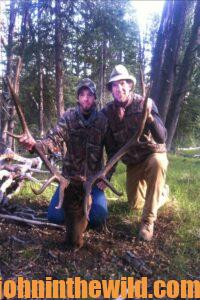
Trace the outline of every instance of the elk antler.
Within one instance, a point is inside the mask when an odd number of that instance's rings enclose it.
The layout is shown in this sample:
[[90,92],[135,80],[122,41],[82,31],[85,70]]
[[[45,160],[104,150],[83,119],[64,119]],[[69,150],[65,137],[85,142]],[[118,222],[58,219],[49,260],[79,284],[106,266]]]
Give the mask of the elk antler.
[[[32,189],[34,193],[39,194],[41,194],[45,189],[52,181],[56,181],[59,182],[60,186],[59,193],[59,202],[57,208],[56,206],[57,209],[61,208],[63,202],[64,196],[64,191],[70,183],[70,180],[65,178],[64,175],[63,177],[54,165],[53,167],[41,149],[40,144],[36,142],[36,143],[33,148],[34,148],[35,152],[39,155],[42,160],[53,176],[43,185],[39,191]],[[15,138],[19,139],[24,135],[30,138],[32,138],[32,136],[28,128],[23,111],[20,104],[19,99],[15,92],[9,77],[7,77],[9,89],[13,99],[16,109],[18,115],[22,125],[23,133],[20,135],[15,135],[8,132],[9,135]]]
[[[105,182],[108,187],[110,185],[107,179],[106,180],[106,175],[112,168],[115,164],[117,162],[129,151],[130,147],[137,146],[142,144],[146,144],[146,142],[141,142],[140,139],[144,129],[147,118],[148,113],[147,106],[148,102],[148,98],[150,93],[151,83],[149,87],[148,87],[144,101],[141,122],[135,135],[123,146],[121,148],[107,163],[105,167],[101,170],[94,176],[92,177],[84,183],[85,192],[84,207],[84,212],[88,219],[88,216],[89,197],[91,193],[92,187],[97,181],[101,180]],[[113,188],[111,185],[111,189],[113,190]],[[115,192],[117,195],[116,191],[115,189]]]

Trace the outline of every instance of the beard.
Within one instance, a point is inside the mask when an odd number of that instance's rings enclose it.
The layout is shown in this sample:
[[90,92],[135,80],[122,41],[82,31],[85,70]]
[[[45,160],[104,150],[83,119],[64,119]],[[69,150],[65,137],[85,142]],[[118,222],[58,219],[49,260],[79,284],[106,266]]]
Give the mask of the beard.
[[79,102],[77,102],[78,105],[80,110],[83,115],[88,116],[93,112],[96,107],[96,103],[95,102],[92,106],[88,107],[83,107],[82,104],[81,106]]

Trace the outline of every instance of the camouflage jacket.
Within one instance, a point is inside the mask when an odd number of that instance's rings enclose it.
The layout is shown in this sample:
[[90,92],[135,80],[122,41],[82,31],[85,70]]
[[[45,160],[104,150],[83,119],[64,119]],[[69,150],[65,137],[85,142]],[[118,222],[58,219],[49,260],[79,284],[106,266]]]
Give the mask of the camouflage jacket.
[[[131,100],[130,100],[125,108],[124,116],[121,121],[118,115],[118,108],[114,101],[108,103],[102,111],[108,119],[108,129],[106,143],[106,149],[109,159],[132,137],[134,136],[136,132],[141,119],[144,100],[140,95],[134,94]],[[157,152],[166,152],[166,148],[165,144],[167,133],[162,121],[159,116],[157,108],[153,101],[152,114],[154,118],[154,122],[145,126],[144,132],[141,138],[141,141],[149,141],[147,145],[132,147],[129,152],[121,159],[126,165],[131,164],[135,164],[139,163],[143,161],[151,154]]]
[[106,130],[107,130],[107,120],[105,116],[102,112],[97,112],[96,107],[93,111],[88,119],[85,119],[81,113],[79,107],[77,107],[68,109],[60,119],[57,125],[45,139],[40,141],[42,147],[44,152],[54,152],[56,147],[60,146],[64,143],[66,146],[67,150],[64,157],[63,166],[63,176],[86,176],[87,178],[93,175],[102,168],[102,164],[103,148]]

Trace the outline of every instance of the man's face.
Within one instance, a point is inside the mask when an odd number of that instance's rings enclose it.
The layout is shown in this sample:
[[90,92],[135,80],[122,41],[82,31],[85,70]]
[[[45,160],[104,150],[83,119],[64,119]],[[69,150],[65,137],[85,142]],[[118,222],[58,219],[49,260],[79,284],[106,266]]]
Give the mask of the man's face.
[[94,104],[95,100],[95,95],[91,92],[89,88],[86,87],[86,88],[83,87],[79,92],[78,101],[80,105],[81,110],[84,112],[86,112],[90,110]]
[[122,103],[127,101],[128,99],[129,94],[131,89],[131,85],[125,80],[119,80],[112,83],[112,94],[115,100]]

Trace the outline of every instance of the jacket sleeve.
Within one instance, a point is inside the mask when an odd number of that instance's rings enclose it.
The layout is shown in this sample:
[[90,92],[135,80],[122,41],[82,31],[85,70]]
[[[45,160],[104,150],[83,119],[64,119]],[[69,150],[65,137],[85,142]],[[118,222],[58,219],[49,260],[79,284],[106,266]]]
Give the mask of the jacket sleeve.
[[167,136],[167,131],[159,115],[158,110],[153,100],[152,112],[151,112],[154,119],[154,121],[149,124],[146,125],[145,131],[150,131],[156,143],[162,144],[166,142]]
[[41,148],[45,154],[57,153],[61,153],[62,154],[64,150],[64,145],[66,140],[68,129],[67,131],[67,127],[66,114],[64,114],[59,120],[57,124],[53,129],[48,132],[45,138],[36,141],[40,144],[40,146]]

